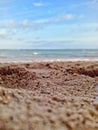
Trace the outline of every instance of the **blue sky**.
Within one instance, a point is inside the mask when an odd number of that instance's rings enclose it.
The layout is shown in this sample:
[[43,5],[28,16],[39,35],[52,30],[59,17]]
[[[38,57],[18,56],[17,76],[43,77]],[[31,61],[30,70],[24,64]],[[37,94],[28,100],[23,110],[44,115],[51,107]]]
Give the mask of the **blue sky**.
[[77,49],[84,48],[82,49],[91,48],[98,48],[98,0],[0,0],[0,48],[3,49],[56,49],[54,48],[61,49]]

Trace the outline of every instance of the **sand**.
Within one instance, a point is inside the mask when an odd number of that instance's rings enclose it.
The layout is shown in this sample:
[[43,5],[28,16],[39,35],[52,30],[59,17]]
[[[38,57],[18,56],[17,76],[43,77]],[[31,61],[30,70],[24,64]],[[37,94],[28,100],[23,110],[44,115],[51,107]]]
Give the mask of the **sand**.
[[3,64],[5,63],[0,64],[0,130],[98,130],[98,62],[89,62],[83,61],[71,62],[65,62],[45,62],[35,63],[37,62],[31,63],[11,63]]

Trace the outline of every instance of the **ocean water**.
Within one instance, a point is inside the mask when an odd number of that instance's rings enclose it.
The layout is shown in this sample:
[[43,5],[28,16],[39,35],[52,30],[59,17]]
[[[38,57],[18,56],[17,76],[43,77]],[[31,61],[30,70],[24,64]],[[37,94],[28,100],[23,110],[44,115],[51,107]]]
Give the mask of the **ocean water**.
[[67,61],[75,61],[80,60],[78,61],[85,60],[89,61],[93,60],[91,61],[95,60],[98,61],[98,52],[97,48],[96,50],[81,49],[68,50],[64,49],[66,50],[0,50],[0,62],[25,62],[40,61],[64,61],[62,60]]

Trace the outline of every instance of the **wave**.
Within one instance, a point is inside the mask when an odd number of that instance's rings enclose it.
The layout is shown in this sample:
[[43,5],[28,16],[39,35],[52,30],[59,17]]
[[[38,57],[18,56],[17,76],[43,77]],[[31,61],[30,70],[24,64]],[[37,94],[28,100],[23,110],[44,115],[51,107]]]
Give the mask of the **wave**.
[[34,55],[38,55],[38,52],[33,52]]

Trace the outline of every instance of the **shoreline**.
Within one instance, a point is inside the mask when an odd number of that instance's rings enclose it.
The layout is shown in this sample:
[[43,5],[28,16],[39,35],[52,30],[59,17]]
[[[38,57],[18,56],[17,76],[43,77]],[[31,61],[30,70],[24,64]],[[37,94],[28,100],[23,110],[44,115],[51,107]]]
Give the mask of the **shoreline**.
[[82,61],[89,62],[98,62],[98,59],[86,58],[70,58],[66,59],[42,59],[30,60],[24,61],[26,60],[12,60],[8,61],[10,60],[6,61],[8,60],[4,61],[0,61],[0,63],[3,63],[1,64],[6,63],[32,63],[37,62],[35,63],[44,62],[84,62]]

